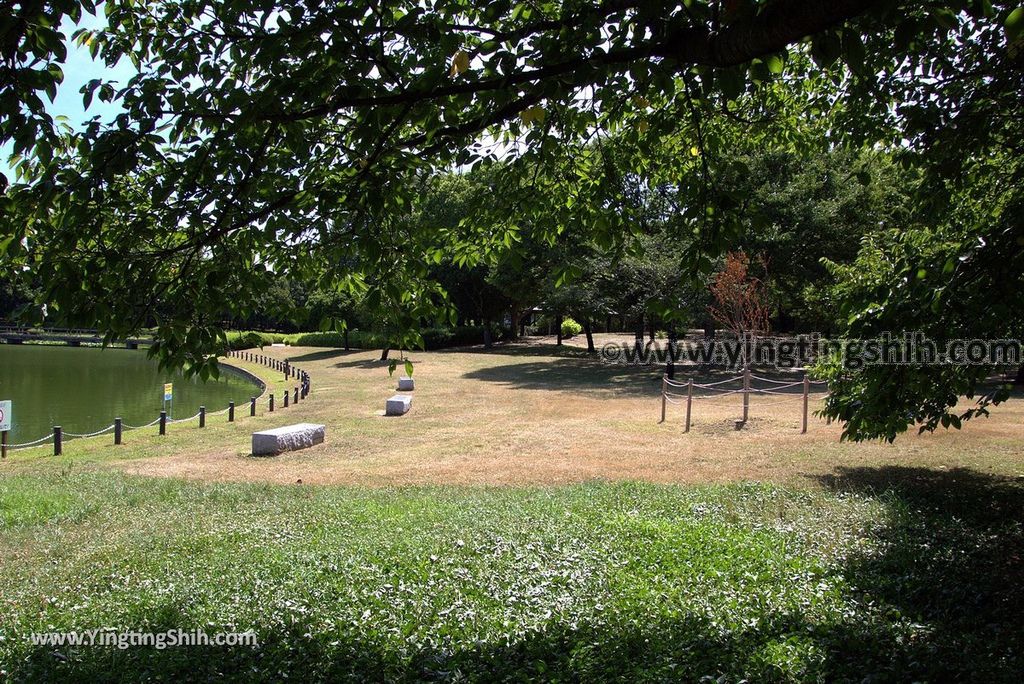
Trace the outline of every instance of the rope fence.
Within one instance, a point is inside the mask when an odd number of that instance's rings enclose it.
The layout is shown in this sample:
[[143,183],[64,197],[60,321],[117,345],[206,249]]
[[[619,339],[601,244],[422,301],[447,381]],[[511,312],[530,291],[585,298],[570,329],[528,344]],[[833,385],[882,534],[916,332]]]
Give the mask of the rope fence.
[[[123,444],[123,432],[159,426],[159,435],[166,435],[168,425],[179,424],[199,419],[199,428],[206,428],[206,418],[227,414],[229,422],[235,422],[237,404],[233,401],[225,408],[209,414],[202,405],[197,413],[187,418],[173,419],[168,417],[166,411],[161,411],[159,416],[149,423],[136,426],[124,424],[120,417],[115,418],[114,423],[92,433],[76,433],[64,432],[60,426],[55,426],[50,434],[32,441],[15,444],[7,444],[8,431],[0,432],[0,458],[6,458],[7,451],[36,448],[52,444],[54,455],[61,455],[63,443],[70,440],[94,438],[113,431],[115,445]],[[283,361],[267,356],[245,351],[229,351],[227,357],[263,366],[283,373],[285,382],[293,379],[299,382],[292,387],[284,387],[282,407],[286,408],[308,398],[312,385],[309,373],[294,366],[287,360]],[[257,402],[260,397],[251,397],[249,401],[249,417],[257,416]],[[264,393],[268,395],[267,412],[275,412],[275,392]],[[267,386],[260,380],[265,390]]]
[[[818,401],[828,396],[828,390],[812,392],[810,387],[815,386],[827,385],[826,381],[813,381],[805,374],[801,380],[779,380],[756,375],[746,368],[742,374],[714,382],[698,383],[691,378],[683,383],[663,376],[662,387],[661,423],[667,420],[667,404],[686,406],[684,431],[689,432],[691,424],[693,400],[712,400],[733,395],[742,395],[742,418],[735,420],[736,430],[741,429],[749,421],[751,395],[769,395],[765,405],[770,406],[792,403],[798,401],[802,402],[802,434],[807,432],[809,408],[809,404],[812,399]],[[752,380],[771,384],[770,388],[752,386]],[[738,382],[742,383],[740,388],[727,388],[723,386]],[[694,390],[701,390],[705,394],[695,395]],[[799,392],[789,391],[797,387],[801,388]],[[685,389],[685,393],[671,390]]]

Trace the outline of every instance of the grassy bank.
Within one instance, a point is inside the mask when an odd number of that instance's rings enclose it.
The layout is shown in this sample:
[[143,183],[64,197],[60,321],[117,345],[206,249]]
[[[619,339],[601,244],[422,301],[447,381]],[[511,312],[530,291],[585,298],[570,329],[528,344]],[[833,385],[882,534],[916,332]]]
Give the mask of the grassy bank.
[[[1020,578],[1022,491],[1015,483],[960,474],[852,472],[815,490],[742,485],[685,488],[627,483],[520,489],[377,489],[194,483],[71,471],[0,479],[0,587],[0,660],[8,678],[53,679],[72,675],[85,679],[302,677],[313,682],[348,677],[379,679],[696,679],[702,676],[762,680],[944,679],[951,675],[1009,680],[1021,669],[1020,601],[1012,580]],[[257,648],[32,647],[28,633],[98,628],[151,631],[200,628],[208,632],[254,630],[261,644]],[[904,483],[875,490],[879,481]]]

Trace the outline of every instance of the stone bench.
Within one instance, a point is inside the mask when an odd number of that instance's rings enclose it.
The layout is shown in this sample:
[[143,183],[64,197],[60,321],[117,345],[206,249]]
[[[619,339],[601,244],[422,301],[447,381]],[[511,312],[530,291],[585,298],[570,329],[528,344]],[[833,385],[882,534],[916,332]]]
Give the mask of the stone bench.
[[414,382],[413,377],[403,376],[398,378],[398,385],[397,389],[400,391],[414,391]]
[[403,415],[411,409],[412,396],[397,394],[386,400],[386,409],[385,414],[389,416],[396,416]]
[[301,423],[263,431],[252,433],[252,455],[275,455],[287,451],[306,448],[325,442],[325,425]]

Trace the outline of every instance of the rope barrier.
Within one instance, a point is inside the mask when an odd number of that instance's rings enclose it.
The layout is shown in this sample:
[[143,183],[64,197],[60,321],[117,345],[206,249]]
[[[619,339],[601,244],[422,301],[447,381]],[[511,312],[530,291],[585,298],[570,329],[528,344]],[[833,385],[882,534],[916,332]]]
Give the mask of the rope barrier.
[[126,424],[122,424],[122,428],[125,430],[129,430],[142,429],[149,427],[155,426],[160,420],[159,416],[151,422],[145,425],[139,426],[131,426]]
[[[743,376],[737,376],[735,377],[711,383],[701,384],[694,383],[693,387],[707,388],[729,383],[734,382],[738,380],[742,380]],[[679,387],[686,387],[689,383],[680,383],[666,378],[665,380],[669,385]]]
[[196,419],[201,415],[198,411],[197,413],[192,416],[187,418],[175,419],[168,419],[167,422],[169,424],[174,424],[178,423],[187,422]]
[[[771,389],[774,390],[778,390],[785,389],[790,387],[803,386],[803,380],[798,381],[787,383],[780,383]],[[766,387],[764,391],[769,391]],[[751,387],[752,391],[756,389]]]
[[[691,408],[693,400],[710,400],[738,394],[742,395],[742,418],[735,421],[736,429],[740,430],[748,422],[751,394],[763,396],[766,400],[762,406],[769,407],[796,402],[803,403],[802,434],[808,431],[809,403],[817,402],[829,396],[828,390],[811,395],[810,385],[827,385],[827,381],[812,381],[804,374],[803,378],[781,380],[755,375],[745,368],[743,375],[707,383],[695,383],[691,377],[685,383],[662,377],[662,390],[661,423],[666,421],[666,404],[679,405],[685,403],[685,431],[689,433],[691,422]],[[744,382],[741,388],[727,389],[719,387],[737,381]],[[752,380],[768,383],[768,387],[751,387]],[[684,388],[688,391],[685,395],[675,392],[670,392],[669,388],[677,389]],[[694,395],[693,389],[706,391],[700,395]]]
[[731,394],[741,393],[744,391],[742,388],[729,390],[722,389],[706,386],[693,384],[694,389],[706,389],[712,392],[718,392],[720,396]]
[[20,444],[11,444],[7,445],[7,449],[12,449],[29,448],[37,446],[41,446],[45,443],[53,439],[55,433],[51,433],[48,435],[36,440]]
[[[750,388],[749,391],[754,393],[769,394],[774,394],[791,395],[795,392],[784,392],[779,390],[786,389],[787,387],[791,387],[794,385],[790,385],[785,387],[781,387],[774,389],[754,388]],[[802,385],[802,383],[797,383],[797,385]],[[800,394],[802,397],[802,392]]]
[[98,431],[91,433],[83,434],[79,434],[67,432],[63,432],[63,436],[70,438],[88,438],[100,435],[114,429],[115,425],[112,424]]
[[749,375],[753,379],[771,383],[776,384],[799,384],[803,382],[803,379],[801,378],[797,380],[778,380],[764,377],[753,374]]

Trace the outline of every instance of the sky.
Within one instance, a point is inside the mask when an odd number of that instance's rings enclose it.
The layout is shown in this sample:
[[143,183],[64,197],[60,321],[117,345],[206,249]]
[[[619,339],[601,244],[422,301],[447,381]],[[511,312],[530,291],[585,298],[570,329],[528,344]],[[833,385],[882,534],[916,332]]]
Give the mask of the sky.
[[[129,60],[123,60],[110,69],[100,60],[93,61],[86,46],[78,46],[70,37],[79,28],[102,29],[107,26],[102,12],[97,16],[85,14],[78,25],[66,19],[60,27],[67,38],[66,43],[68,50],[67,60],[62,66],[65,81],[58,87],[56,99],[51,104],[43,94],[49,114],[54,117],[61,115],[66,116],[70,125],[77,127],[92,116],[99,115],[105,119],[112,119],[120,110],[118,105],[101,102],[98,98],[94,99],[88,111],[84,110],[82,95],[79,90],[92,79],[114,80],[119,85],[124,85],[136,72]],[[8,143],[0,147],[0,172],[13,179],[8,162],[12,146]]]

